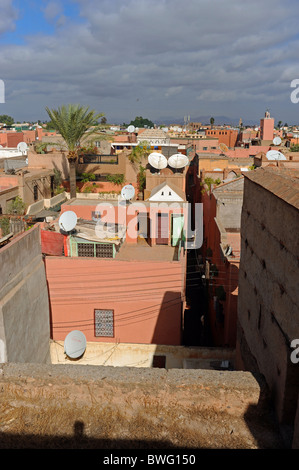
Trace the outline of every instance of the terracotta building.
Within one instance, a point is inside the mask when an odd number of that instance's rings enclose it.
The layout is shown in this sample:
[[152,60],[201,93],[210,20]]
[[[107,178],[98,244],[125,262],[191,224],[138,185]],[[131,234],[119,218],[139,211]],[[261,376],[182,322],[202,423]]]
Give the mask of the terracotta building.
[[240,234],[241,212],[243,200],[243,189],[244,177],[240,177],[219,185],[214,185],[210,190],[205,184],[202,196],[203,210],[203,245],[201,250],[205,267],[205,279],[209,294],[208,313],[211,333],[214,346],[224,346],[235,347],[236,343],[238,288],[238,280],[240,256]]
[[[51,336],[55,341],[63,340],[72,329],[79,329],[85,334],[88,342],[163,344],[180,345],[181,341],[183,315],[185,300],[186,254],[182,241],[186,222],[184,208],[184,199],[179,189],[164,183],[165,195],[162,186],[153,191],[146,202],[133,201],[129,204],[124,204],[119,201],[79,200],[71,200],[66,204],[61,206],[61,213],[71,210],[76,213],[78,220],[75,233],[61,235],[57,221],[51,225],[50,230],[42,230],[41,238],[49,290],[51,313]],[[171,200],[168,193],[172,192]]]

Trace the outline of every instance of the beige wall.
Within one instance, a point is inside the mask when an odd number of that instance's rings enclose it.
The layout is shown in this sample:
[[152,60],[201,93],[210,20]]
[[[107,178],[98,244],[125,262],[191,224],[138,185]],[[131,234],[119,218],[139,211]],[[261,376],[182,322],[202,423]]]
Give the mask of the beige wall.
[[86,348],[84,355],[76,361],[72,361],[67,358],[64,353],[63,341],[56,341],[50,343],[51,359],[53,364],[62,364],[60,363],[74,364],[103,365],[117,367],[152,367],[154,355],[165,356],[166,360],[165,369],[178,368],[188,368],[213,369],[213,364],[218,363],[218,367],[221,361],[228,360],[233,366],[235,357],[235,353],[234,349],[226,348],[193,348],[181,346],[173,346],[150,344],[98,343],[88,342]]
[[299,337],[299,300],[298,281],[299,277],[298,254],[298,241],[299,225],[298,210],[259,185],[245,178],[243,206],[241,224],[241,258],[239,278],[238,329],[238,348],[241,353],[240,367],[250,368],[254,365],[264,375],[271,390],[278,418],[281,423],[293,424],[297,406],[298,386],[298,365],[292,363],[290,359],[291,350],[290,345],[291,340]]
[[7,204],[19,195],[19,191],[18,187],[11,187],[13,188],[9,188],[0,192],[0,205],[2,209],[2,214],[6,214],[7,212]]
[[54,168],[60,170],[62,175],[63,180],[69,178],[69,166],[66,154],[66,152],[52,152],[45,154],[37,154],[32,150],[28,150],[28,167],[35,168],[48,169],[53,170]]
[[48,293],[44,265],[41,254],[39,226],[36,226],[18,237],[0,250],[0,357],[0,362],[18,362],[49,363],[50,359],[49,340],[50,336],[49,321],[49,306]]

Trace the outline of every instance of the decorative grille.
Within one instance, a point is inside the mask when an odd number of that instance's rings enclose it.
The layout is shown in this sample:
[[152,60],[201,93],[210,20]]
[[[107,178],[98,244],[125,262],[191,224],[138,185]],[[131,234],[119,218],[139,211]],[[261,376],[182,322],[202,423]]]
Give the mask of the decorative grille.
[[84,243],[78,243],[77,246],[78,252],[78,256],[81,257],[94,257],[94,244]]
[[114,335],[114,311],[112,310],[102,310],[96,309],[95,312],[95,336],[98,337],[113,337]]
[[96,257],[105,258],[113,258],[113,245],[111,244],[97,244],[96,247]]

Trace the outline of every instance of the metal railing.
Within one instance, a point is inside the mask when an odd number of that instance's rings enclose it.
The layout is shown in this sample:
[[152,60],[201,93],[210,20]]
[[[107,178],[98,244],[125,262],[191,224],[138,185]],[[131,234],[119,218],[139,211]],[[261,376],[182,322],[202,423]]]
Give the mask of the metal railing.
[[79,159],[79,163],[88,164],[90,163],[95,164],[111,164],[118,165],[118,155],[112,155],[110,154],[106,155],[100,154],[102,155],[85,154],[87,155],[80,156]]

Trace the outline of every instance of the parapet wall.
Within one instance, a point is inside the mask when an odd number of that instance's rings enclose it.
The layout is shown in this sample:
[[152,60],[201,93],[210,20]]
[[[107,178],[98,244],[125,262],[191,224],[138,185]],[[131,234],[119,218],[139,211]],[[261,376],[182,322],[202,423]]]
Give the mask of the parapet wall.
[[114,449],[203,448],[280,448],[282,444],[268,408],[268,395],[263,381],[249,372],[200,370],[158,369],[77,365],[8,364],[0,364],[1,413],[0,434],[0,448],[81,448]]

